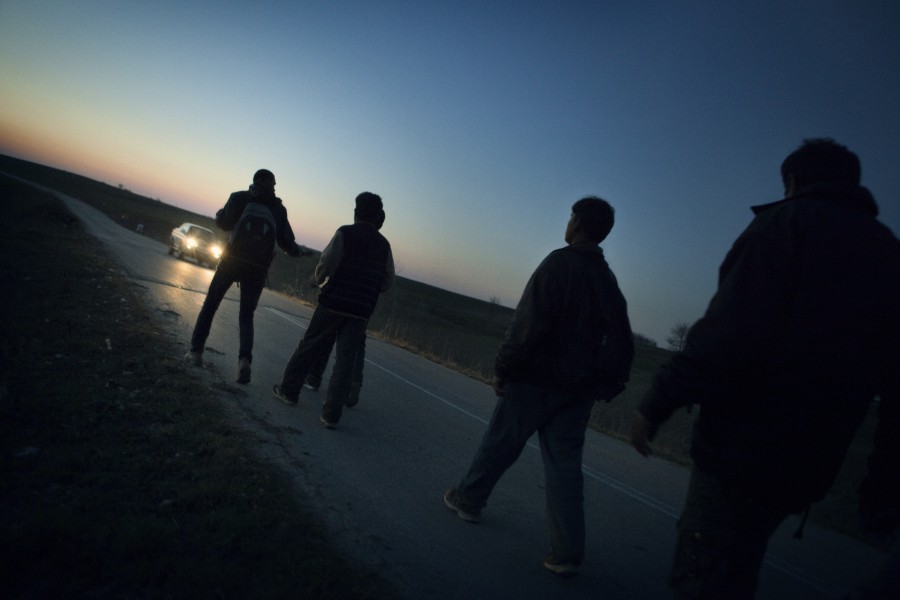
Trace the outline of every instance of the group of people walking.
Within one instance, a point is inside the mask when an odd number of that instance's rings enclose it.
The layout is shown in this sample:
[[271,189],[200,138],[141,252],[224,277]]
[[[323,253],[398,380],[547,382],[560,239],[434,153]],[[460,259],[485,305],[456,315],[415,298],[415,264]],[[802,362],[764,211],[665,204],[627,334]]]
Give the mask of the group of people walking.
[[[900,525],[900,242],[877,218],[878,209],[872,194],[862,185],[858,156],[832,139],[806,139],[781,165],[784,199],[753,207],[754,219],[733,245],[719,271],[719,286],[703,317],[690,328],[684,347],[661,368],[635,411],[630,442],[645,457],[658,430],[678,408],[699,406],[691,447],[693,468],[668,583],[676,598],[753,599],[768,539],[789,514],[804,513],[828,492],[859,425],[877,397],[879,421],[867,473],[860,488],[860,514],[868,531],[892,531]],[[467,472],[443,496],[444,505],[464,521],[478,522],[496,484],[521,453],[529,437],[538,433],[546,483],[546,507],[550,549],[542,564],[556,575],[574,575],[585,557],[582,457],[586,430],[595,401],[610,401],[625,388],[635,351],[626,302],[600,246],[614,226],[614,210],[607,201],[591,196],[575,201],[564,234],[566,246],[548,254],[529,279],[495,359],[493,386],[499,400]],[[273,395],[294,405],[305,382],[315,383],[334,345],[335,361],[320,419],[327,428],[336,427],[344,406],[356,404],[361,383],[366,326],[380,294],[393,284],[394,270],[390,244],[379,232],[385,218],[381,198],[367,191],[357,196],[354,223],[340,227],[320,257],[313,281],[321,290],[317,308]],[[214,312],[231,283],[241,282],[239,382],[250,381],[254,313],[276,243],[291,257],[308,253],[296,244],[282,203],[274,194],[275,176],[262,169],[248,191],[235,192],[216,216],[218,226],[233,233],[197,320],[188,357],[199,364]],[[254,202],[271,209],[268,257],[252,260],[238,256],[242,234],[266,228],[246,215]],[[900,569],[895,560],[876,579],[855,589],[852,598],[900,598]]]

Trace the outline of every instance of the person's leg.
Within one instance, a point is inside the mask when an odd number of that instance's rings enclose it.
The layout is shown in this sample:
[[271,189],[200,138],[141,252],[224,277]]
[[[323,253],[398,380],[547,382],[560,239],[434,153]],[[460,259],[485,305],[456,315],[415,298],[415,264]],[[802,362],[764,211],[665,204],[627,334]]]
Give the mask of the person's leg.
[[725,598],[737,600],[748,600],[754,597],[758,582],[758,576],[769,538],[788,513],[761,506],[744,495],[724,486],[719,479],[695,466],[692,473],[684,510],[678,522],[676,548],[669,583],[675,597],[681,599]]
[[197,319],[191,338],[191,353],[202,353],[205,347],[205,343],[210,331],[213,318],[220,304],[228,290],[235,280],[235,274],[230,261],[223,260],[217,268],[211,281],[209,289]]
[[354,407],[359,403],[360,395],[363,382],[363,375],[365,359],[365,349],[366,337],[364,336],[361,343],[360,348],[357,355],[352,378],[350,388],[346,402],[346,407]]
[[327,310],[319,307],[314,312],[304,336],[285,366],[280,387],[287,396],[296,398],[299,393],[312,365],[319,353],[323,351],[324,345],[329,343],[334,334],[335,329],[340,323],[340,319]]
[[305,385],[314,390],[318,390],[321,385],[324,373],[331,355],[335,341],[333,336],[330,342],[324,349],[322,353],[317,357],[305,379]]
[[239,337],[239,359],[245,359],[252,363],[252,352],[254,340],[254,314],[264,287],[266,274],[265,270],[254,267],[245,267],[240,275]]
[[325,402],[322,411],[322,420],[329,424],[335,424],[339,422],[344,405],[346,404],[359,353],[364,345],[367,320],[348,317],[344,317],[343,322],[337,333],[335,345],[335,363],[333,367]]
[[551,545],[551,556],[558,563],[580,564],[583,560],[585,540],[582,458],[586,430],[593,405],[593,399],[573,401],[561,396],[562,405],[539,431],[541,450],[545,474],[548,528]]
[[548,415],[545,406],[545,391],[533,385],[518,383],[508,384],[506,395],[498,398],[492,417],[484,434],[481,443],[465,476],[456,488],[462,505],[477,512],[485,505],[494,487],[506,470],[516,461],[528,440],[535,431],[543,425]]

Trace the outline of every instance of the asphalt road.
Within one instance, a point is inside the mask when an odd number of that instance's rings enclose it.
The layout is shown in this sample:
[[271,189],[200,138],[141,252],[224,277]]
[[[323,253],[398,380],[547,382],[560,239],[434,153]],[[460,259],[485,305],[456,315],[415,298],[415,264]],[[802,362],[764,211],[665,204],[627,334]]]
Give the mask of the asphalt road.
[[[652,599],[669,597],[665,584],[677,518],[688,480],[687,469],[655,458],[643,459],[628,445],[589,430],[584,457],[587,556],[578,578],[563,580],[545,571],[540,563],[547,549],[542,468],[538,448],[531,444],[498,485],[478,525],[464,523],[442,505],[442,492],[463,476],[495,403],[490,387],[386,343],[369,337],[361,403],[346,412],[337,430],[325,430],[318,421],[323,392],[304,391],[296,408],[280,404],[269,391],[306,328],[312,309],[266,289],[256,314],[256,337],[252,382],[228,399],[237,418],[257,435],[259,452],[284,465],[328,525],[334,540],[349,556],[377,570],[409,598],[579,598]],[[800,519],[791,517],[773,537],[761,576],[759,599],[838,599],[854,582],[874,571],[884,554],[858,542],[808,523],[802,542],[792,538]],[[106,245],[185,349],[213,271],[167,255],[165,246],[121,227],[98,211],[69,197],[58,194],[93,234]],[[216,316],[205,356],[207,373],[233,383],[237,364],[237,289],[232,289]]]

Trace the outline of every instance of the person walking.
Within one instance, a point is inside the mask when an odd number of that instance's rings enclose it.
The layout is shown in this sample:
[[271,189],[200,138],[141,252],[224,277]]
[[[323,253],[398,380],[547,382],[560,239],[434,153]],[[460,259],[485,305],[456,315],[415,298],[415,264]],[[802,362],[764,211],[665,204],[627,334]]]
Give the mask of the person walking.
[[494,412],[466,475],[457,485],[446,490],[443,499],[446,506],[464,521],[477,522],[498,480],[517,459],[534,431],[539,435],[546,485],[546,508],[551,550],[542,563],[546,569],[561,575],[574,574],[583,560],[585,540],[582,461],[585,433],[595,401],[609,401],[623,390],[628,379],[635,349],[624,297],[600,247],[614,225],[614,210],[605,200],[588,196],[575,203],[565,231],[566,247],[551,252],[533,273],[514,312],[512,322],[496,357],[493,387],[498,397]]
[[390,244],[379,231],[386,220],[381,197],[371,192],[363,192],[355,198],[354,224],[341,226],[322,253],[314,274],[314,284],[321,287],[317,306],[304,336],[285,366],[281,383],[272,386],[275,397],[289,405],[297,405],[299,394],[310,371],[335,345],[335,361],[320,419],[325,428],[334,429],[340,420],[343,408],[349,402],[355,370],[362,368],[367,323],[375,308],[379,295],[391,287],[395,277],[393,259]]
[[276,177],[270,170],[260,169],[254,175],[249,189],[232,193],[224,207],[216,213],[215,220],[217,226],[231,235],[211,281],[206,297],[197,318],[191,339],[191,347],[185,358],[192,364],[202,367],[202,356],[215,313],[231,285],[237,281],[240,287],[238,384],[250,383],[254,332],[253,318],[275,251],[276,244],[292,257],[306,256],[312,252],[297,244],[281,199],[275,196]]
[[680,407],[700,405],[691,445],[693,468],[684,509],[677,525],[677,544],[668,582],[676,598],[752,598],[756,593],[759,571],[769,538],[789,513],[802,513],[828,492],[857,429],[876,395],[880,396],[878,428],[868,474],[861,489],[861,509],[865,514],[894,514],[894,521],[882,525],[896,527],[900,487],[900,242],[877,218],[878,209],[872,194],[860,184],[860,163],[856,154],[830,139],[810,139],[786,157],[780,167],[785,199],[753,207],[754,219],[736,241],[720,267],[718,288],[703,317],[690,328],[683,349],[661,367],[633,419],[631,441],[639,453],[648,456],[655,431]]

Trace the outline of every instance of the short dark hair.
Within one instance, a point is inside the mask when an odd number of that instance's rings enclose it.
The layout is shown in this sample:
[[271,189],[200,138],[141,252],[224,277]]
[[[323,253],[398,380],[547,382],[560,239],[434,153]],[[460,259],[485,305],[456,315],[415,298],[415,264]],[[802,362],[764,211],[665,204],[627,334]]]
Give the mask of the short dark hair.
[[373,224],[380,228],[383,225],[385,218],[382,199],[379,195],[369,192],[362,192],[356,197],[355,201],[356,207],[354,213],[355,219]]
[[834,181],[840,181],[858,185],[861,178],[861,168],[858,156],[844,146],[829,138],[806,139],[800,147],[785,158],[781,166],[781,174],[783,182],[786,188],[788,184],[788,177],[792,175],[794,179],[795,187],[801,187],[823,182]]
[[577,201],[572,207],[572,213],[578,216],[584,231],[595,243],[600,243],[607,237],[614,224],[614,210],[608,202],[596,196],[587,196]]
[[266,169],[260,169],[253,175],[253,184],[262,184],[270,182],[274,182],[275,178],[274,174],[270,171]]

